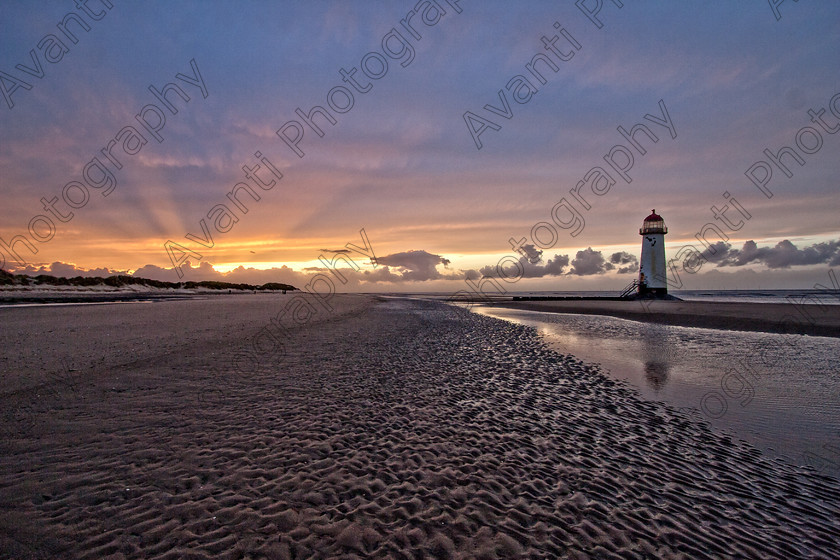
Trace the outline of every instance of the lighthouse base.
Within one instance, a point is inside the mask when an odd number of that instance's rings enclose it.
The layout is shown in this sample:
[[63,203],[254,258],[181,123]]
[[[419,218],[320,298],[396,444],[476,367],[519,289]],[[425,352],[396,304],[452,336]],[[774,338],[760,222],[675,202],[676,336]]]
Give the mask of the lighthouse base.
[[[667,288],[651,288],[644,285],[634,282],[634,285],[629,286],[621,295],[620,298],[626,300],[672,300],[681,301],[681,298],[676,297],[667,293]],[[630,292],[630,288],[634,287],[637,289],[633,292]]]
[[644,285],[640,285],[636,294],[637,298],[648,299],[668,299],[667,288],[651,288]]

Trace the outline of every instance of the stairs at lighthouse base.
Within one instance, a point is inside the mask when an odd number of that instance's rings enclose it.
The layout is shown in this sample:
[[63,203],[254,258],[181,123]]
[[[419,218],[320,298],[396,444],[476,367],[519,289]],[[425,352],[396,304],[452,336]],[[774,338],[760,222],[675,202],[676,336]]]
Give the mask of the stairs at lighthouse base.
[[628,298],[632,295],[637,295],[637,289],[639,285],[638,280],[633,280],[622,292],[619,297],[622,298]]
[[637,279],[629,283],[620,294],[619,299],[631,301],[640,300],[665,300],[682,301],[681,298],[665,293],[657,291],[641,291],[638,289],[640,285]]

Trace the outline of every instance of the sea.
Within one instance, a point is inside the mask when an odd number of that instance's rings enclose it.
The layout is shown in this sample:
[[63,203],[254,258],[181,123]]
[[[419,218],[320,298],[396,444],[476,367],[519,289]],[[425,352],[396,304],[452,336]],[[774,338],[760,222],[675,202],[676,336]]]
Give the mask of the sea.
[[[833,289],[768,290],[669,290],[669,294],[673,295],[687,301],[726,302],[755,303],[806,303],[830,305],[840,305],[840,289]],[[508,292],[505,296],[598,297],[616,297],[620,293],[616,291],[548,291],[524,292]]]
[[[598,315],[566,314],[518,310],[474,304],[471,311],[533,328],[553,350],[599,366],[605,374],[630,385],[645,399],[664,402],[739,439],[745,440],[777,460],[798,465],[808,465],[824,475],[840,478],[840,338],[722,330],[653,324]],[[773,303],[803,302],[840,305],[840,292],[807,290],[710,291],[671,292],[686,301]],[[568,292],[524,292],[511,295],[536,296],[616,296],[613,292]]]

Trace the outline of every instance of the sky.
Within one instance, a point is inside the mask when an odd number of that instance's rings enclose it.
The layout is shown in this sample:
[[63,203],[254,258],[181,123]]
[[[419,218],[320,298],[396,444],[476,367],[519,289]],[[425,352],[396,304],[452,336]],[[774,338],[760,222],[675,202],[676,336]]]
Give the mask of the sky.
[[804,289],[827,283],[840,263],[840,157],[840,3],[828,1],[539,1],[411,0],[272,2],[70,0],[37,2],[5,0],[0,8],[0,264],[8,272],[69,276],[126,273],[168,281],[287,282],[299,287],[332,284],[336,291],[397,292],[620,290],[638,276],[639,226],[652,209],[665,219],[670,289]]

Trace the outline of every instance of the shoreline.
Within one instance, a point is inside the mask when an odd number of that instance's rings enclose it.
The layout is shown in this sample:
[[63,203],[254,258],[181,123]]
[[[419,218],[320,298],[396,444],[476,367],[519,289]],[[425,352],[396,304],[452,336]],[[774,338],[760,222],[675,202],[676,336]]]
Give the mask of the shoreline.
[[[464,301],[469,305],[481,304],[490,307],[500,307],[539,312],[609,316],[628,320],[677,326],[781,334],[796,334],[840,338],[840,305],[739,302],[712,302],[684,300],[624,300],[606,297],[576,297],[567,299],[546,298],[512,299],[495,298],[483,301]],[[146,290],[140,291],[120,289],[104,290],[69,289],[61,290],[0,290],[0,307],[12,308],[44,304],[68,304],[178,301],[219,296],[272,294],[276,292],[241,290]]]
[[126,290],[122,289],[104,290],[69,289],[65,290],[0,290],[0,306],[8,307],[38,304],[73,304],[96,303],[115,303],[145,301],[157,301],[180,300],[222,296],[271,294],[279,294],[280,292],[269,291],[235,290],[212,290],[208,289],[194,290]]
[[204,294],[146,292],[118,292],[114,293],[84,293],[62,294],[49,293],[41,294],[29,294],[13,297],[9,297],[5,294],[0,293],[0,306],[9,307],[17,306],[59,304],[113,303],[148,301],[162,301],[167,300],[190,299]]
[[830,305],[778,303],[755,303],[676,301],[652,301],[576,300],[572,301],[547,300],[543,301],[493,301],[487,306],[556,313],[602,315],[643,322],[657,323],[677,326],[784,334],[798,334],[814,336],[840,337],[840,306]]

